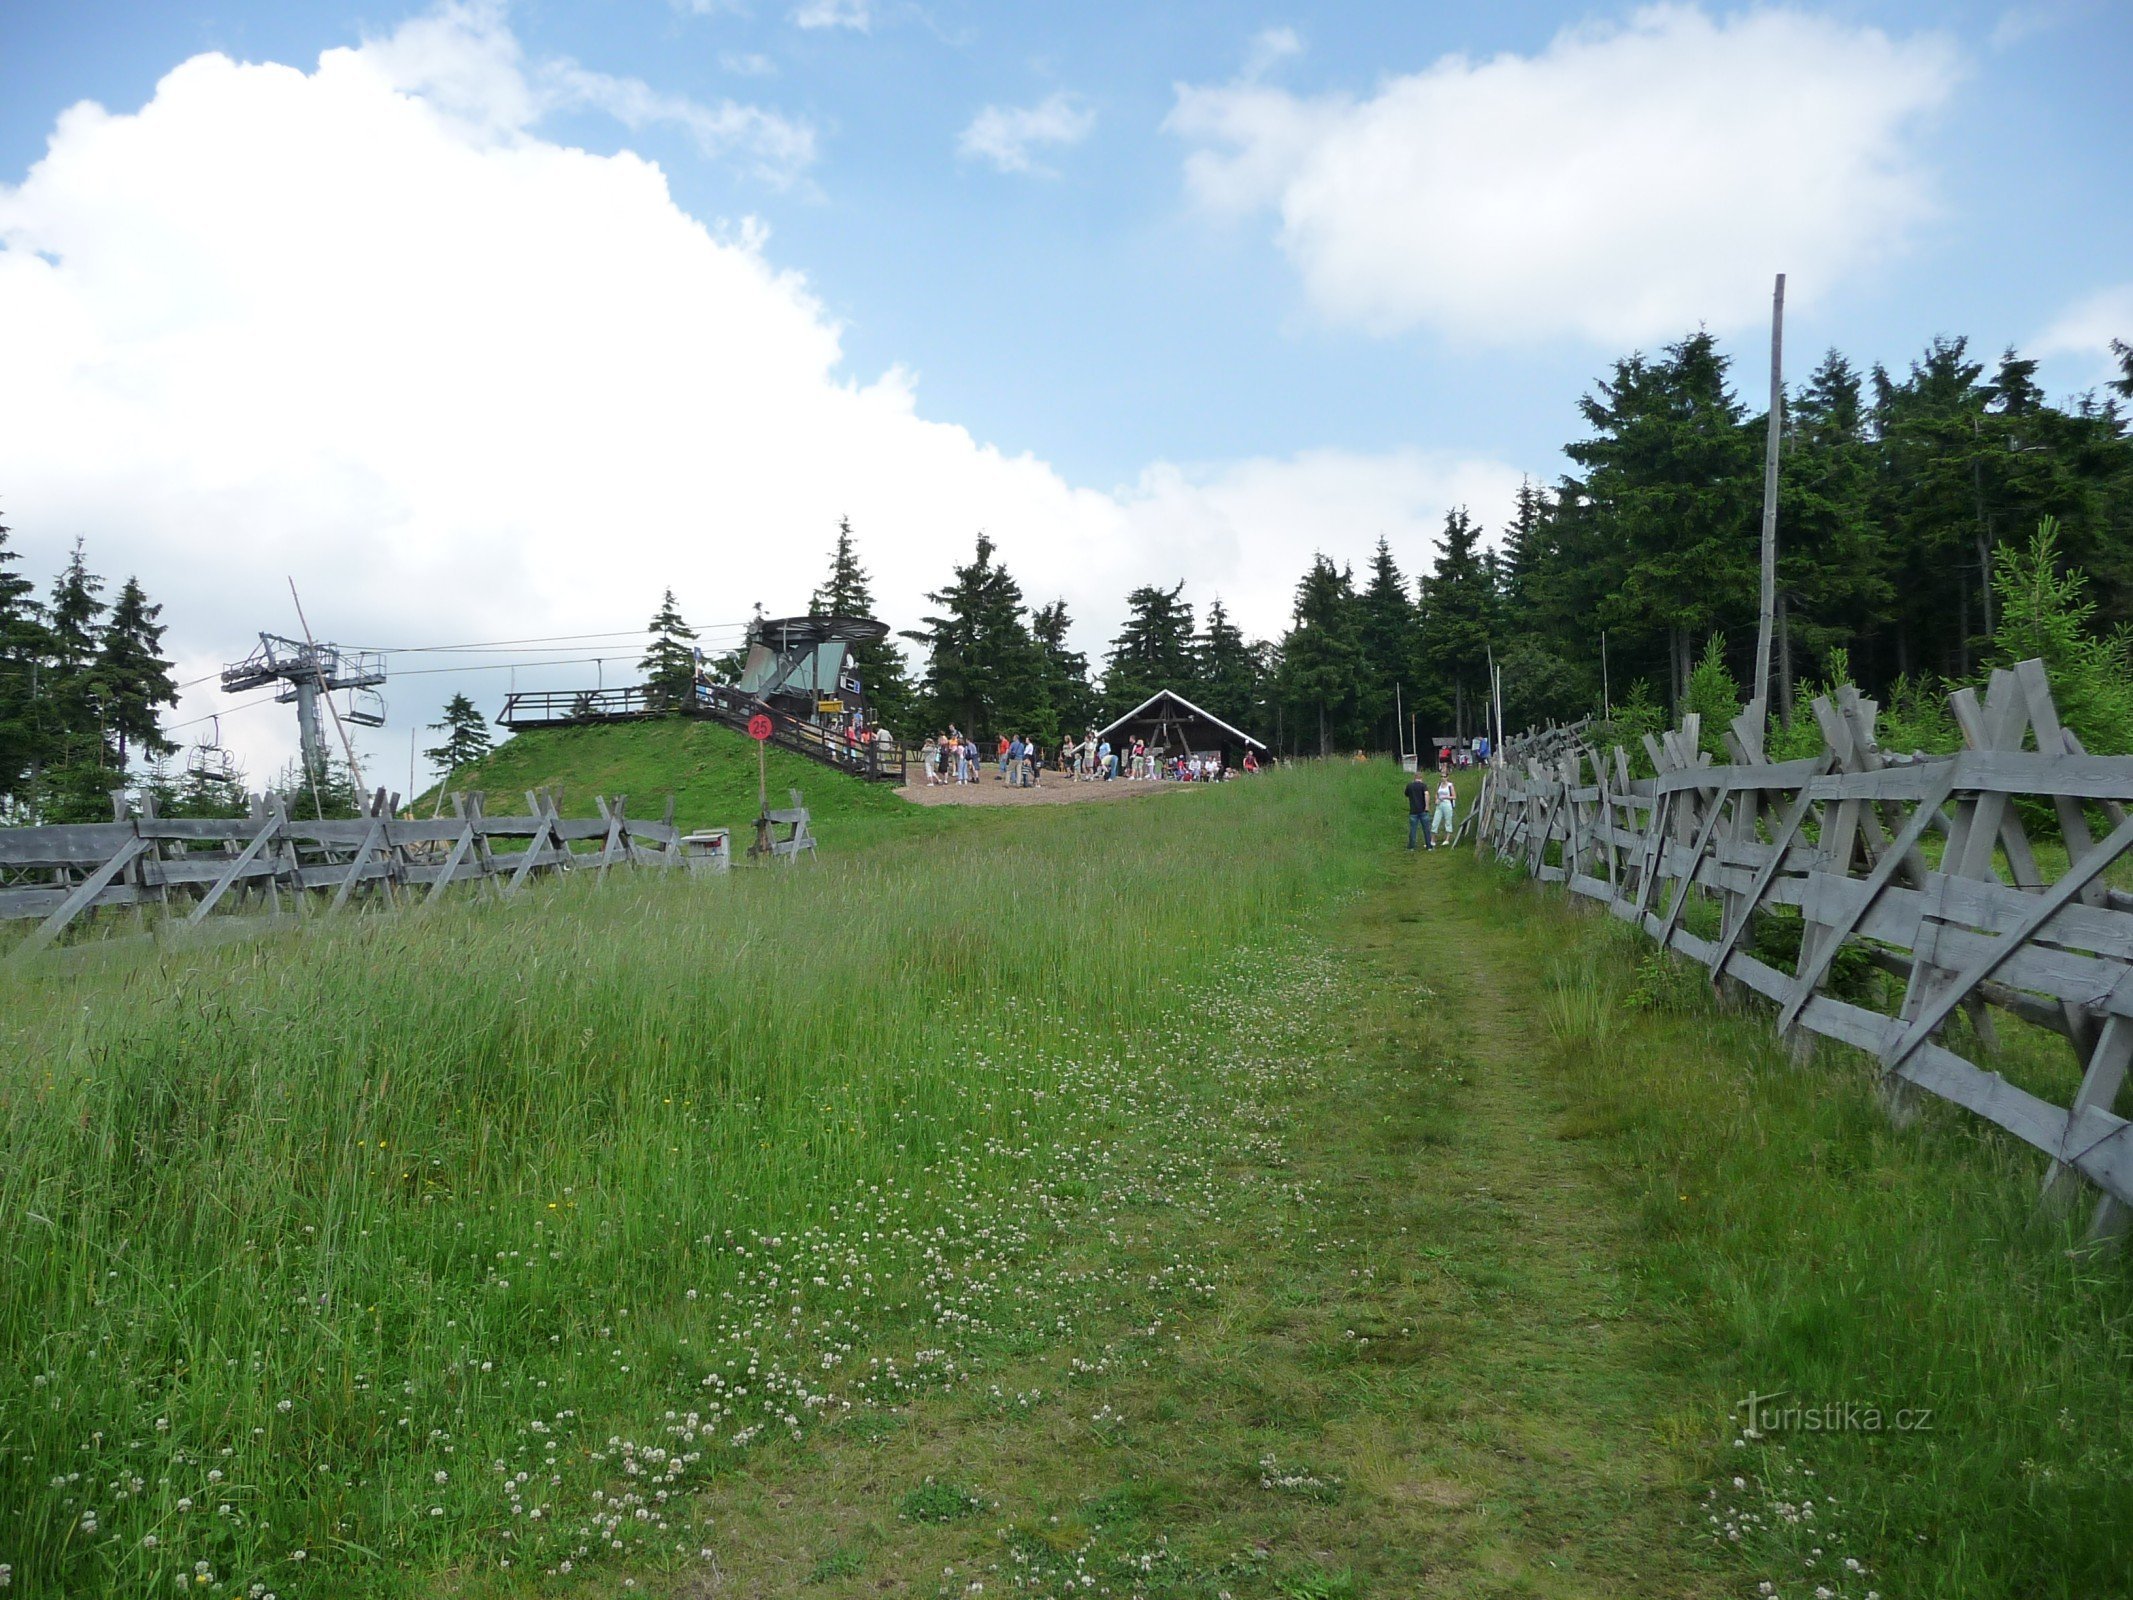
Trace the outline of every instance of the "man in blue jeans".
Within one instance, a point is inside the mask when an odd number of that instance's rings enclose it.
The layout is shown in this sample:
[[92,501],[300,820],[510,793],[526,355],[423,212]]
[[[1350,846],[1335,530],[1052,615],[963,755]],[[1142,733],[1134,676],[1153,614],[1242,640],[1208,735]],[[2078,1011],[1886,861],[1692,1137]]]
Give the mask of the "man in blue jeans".
[[1422,840],[1424,849],[1434,848],[1430,835],[1430,812],[1433,799],[1432,785],[1419,769],[1405,790],[1410,810],[1410,826],[1407,849],[1415,850],[1418,833]]

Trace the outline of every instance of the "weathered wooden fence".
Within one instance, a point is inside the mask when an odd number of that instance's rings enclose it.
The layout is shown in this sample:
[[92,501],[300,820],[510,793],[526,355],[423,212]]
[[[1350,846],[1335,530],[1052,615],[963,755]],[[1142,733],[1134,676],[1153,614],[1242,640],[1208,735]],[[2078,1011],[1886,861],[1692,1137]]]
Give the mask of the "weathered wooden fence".
[[[2091,757],[2060,720],[2039,661],[1994,673],[1983,698],[1967,688],[1949,697],[1967,748],[1954,756],[1892,755],[1875,743],[1876,703],[1850,689],[1813,703],[1824,749],[1805,760],[1766,761],[1762,707],[1752,705],[1725,736],[1730,765],[1700,752],[1697,720],[1644,743],[1658,776],[1634,780],[1624,750],[1601,751],[1559,729],[1534,747],[1512,741],[1486,780],[1473,817],[1479,845],[1606,907],[1661,943],[1774,1004],[1783,1033],[1820,1035],[1870,1053],[1896,1106],[1915,1088],[1963,1106],[2051,1157],[2047,1193],[2066,1193],[2076,1172],[2104,1192],[2093,1225],[2099,1235],[2123,1228],[2133,1201],[2133,1131],[2115,1108],[2133,1056],[2133,895],[2106,882],[2106,871],[2133,848],[2133,757]],[[1994,1013],[2011,1014],[2063,1037],[2080,1070],[2079,1087],[2064,1107],[2010,1082],[1988,1066],[1998,1048]],[[1901,1003],[1891,1015],[1829,992],[1832,963],[1848,947],[1905,981]],[[1749,935],[1758,915],[1782,905],[1802,918],[1798,961],[1789,972],[1755,955]],[[1683,924],[1692,895],[1718,904],[1702,934]],[[2033,841],[2023,811],[2052,818]],[[1960,1011],[1973,1025],[1950,1038],[1947,1026]]]
[[0,830],[0,919],[37,919],[38,926],[10,952],[18,960],[44,947],[84,919],[127,908],[160,925],[196,925],[217,914],[295,912],[320,899],[324,914],[337,913],[357,898],[398,906],[436,901],[453,884],[484,884],[502,895],[516,892],[535,876],[577,869],[678,865],[682,857],[671,797],[659,821],[630,819],[624,798],[596,800],[597,819],[565,819],[551,791],[528,791],[526,813],[490,815],[480,794],[452,796],[454,815],[424,820],[397,817],[382,790],[359,819],[307,820],[288,797],[271,793],[252,798],[249,817],[234,820],[160,819],[151,803],[137,814],[115,799],[116,821]]

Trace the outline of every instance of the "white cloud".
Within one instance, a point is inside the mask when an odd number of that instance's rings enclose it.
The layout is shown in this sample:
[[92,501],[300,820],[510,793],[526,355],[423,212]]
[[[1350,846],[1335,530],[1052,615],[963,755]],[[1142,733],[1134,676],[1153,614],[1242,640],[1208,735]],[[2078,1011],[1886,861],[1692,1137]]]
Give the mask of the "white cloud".
[[1248,81],[1217,87],[1180,86],[1167,126],[1192,146],[1184,167],[1191,193],[1216,214],[1277,213],[1279,242],[1323,316],[1385,334],[1425,325],[1481,342],[1537,340],[1570,332],[1613,346],[1675,334],[1702,322],[1729,328],[1760,318],[1773,272],[1787,270],[1795,298],[1808,301],[1893,252],[1934,209],[1915,134],[1961,77],[1955,48],[1935,35],[1896,40],[1877,30],[1790,10],[1756,10],[1716,21],[1690,5],[1640,9],[1624,25],[1571,27],[1535,56],[1446,57],[1422,71],[1385,80],[1370,97],[1303,97]]
[[1076,96],[1063,91],[1054,93],[1032,107],[985,106],[959,136],[957,152],[965,158],[984,160],[1005,173],[1046,172],[1033,162],[1031,152],[1036,147],[1069,147],[1082,141],[1094,130],[1095,113]]
[[740,76],[757,77],[774,77],[778,70],[774,61],[767,55],[757,52],[732,52],[721,52],[719,60],[722,69]]
[[2075,381],[2093,383],[2117,375],[2120,366],[2111,349],[2113,339],[2133,344],[2133,282],[2100,289],[2069,306],[2029,343],[2029,353],[2039,357],[2068,357],[2077,375]]
[[844,28],[864,32],[870,30],[873,21],[872,0],[802,0],[790,13],[796,26],[805,29]]
[[2011,6],[2002,12],[1989,35],[1989,45],[1996,50],[2006,50],[2077,23],[2098,9],[2095,0],[2033,0],[2033,2]]
[[[295,577],[321,638],[400,646],[638,627],[670,583],[698,624],[738,624],[758,599],[774,612],[804,604],[840,515],[853,518],[884,615],[907,627],[984,527],[1034,601],[1064,595],[1099,653],[1133,584],[1184,577],[1200,602],[1219,589],[1248,631],[1277,631],[1313,547],[1360,564],[1380,530],[1417,561],[1454,500],[1497,517],[1518,481],[1507,469],[1411,453],[1152,467],[1115,493],[1073,485],[1039,458],[1001,453],[961,427],[925,418],[907,372],[857,380],[843,368],[839,332],[798,275],[773,265],[759,225],[711,231],[677,208],[658,169],[635,155],[595,156],[526,131],[548,88],[478,39],[453,38],[451,15],[424,33],[326,53],[312,73],[204,54],[171,71],[138,114],[72,107],[20,187],[0,189],[0,492],[31,571],[52,572],[77,532],[104,573],[137,573],[165,610],[182,679],[243,656],[256,630],[293,627],[285,576]],[[404,677],[386,685],[395,720],[370,746],[403,783],[408,735],[456,688],[493,712],[510,678],[500,673]],[[293,744],[288,710],[268,705],[226,719],[223,732],[264,779]],[[571,687],[595,674],[584,666],[518,673],[517,686]],[[625,643],[605,664],[605,681],[633,678],[636,647]],[[223,704],[210,685],[188,691],[181,718]]]
[[1247,81],[1256,81],[1283,61],[1301,55],[1305,47],[1297,31],[1286,25],[1263,29],[1250,40],[1241,77]]

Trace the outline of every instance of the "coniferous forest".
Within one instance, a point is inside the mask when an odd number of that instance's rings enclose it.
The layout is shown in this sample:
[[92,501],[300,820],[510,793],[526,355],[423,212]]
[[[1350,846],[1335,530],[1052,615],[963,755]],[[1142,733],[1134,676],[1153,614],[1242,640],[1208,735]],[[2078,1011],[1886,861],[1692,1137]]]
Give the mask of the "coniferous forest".
[[[1126,595],[1126,618],[1099,662],[1072,647],[1067,603],[1027,597],[984,533],[903,635],[913,660],[883,642],[858,663],[882,722],[912,735],[951,724],[985,736],[1014,730],[1053,743],[1172,687],[1288,754],[1317,755],[1485,731],[1489,661],[1502,667],[1507,731],[1603,711],[1629,734],[1696,707],[1722,723],[1754,660],[1765,415],[1748,410],[1714,337],[1699,331],[1658,352],[1620,358],[1579,402],[1587,433],[1564,448],[1572,468],[1553,483],[1527,481],[1505,526],[1486,530],[1462,507],[1449,512],[1427,569],[1382,541],[1361,573],[1315,555],[1296,583],[1290,624],[1278,640],[1247,639],[1216,593],[1197,605],[1181,583],[1146,583]],[[1847,680],[1884,700],[1898,735],[1925,746],[1952,741],[1935,690],[2038,653],[2066,678],[2091,749],[2133,749],[2133,346],[2116,344],[2122,373],[2101,392],[2054,404],[2017,353],[1982,362],[1961,339],[1936,339],[1904,372],[1859,368],[1833,350],[1788,394],[1782,428],[1775,705],[1781,717],[1814,685]],[[79,542],[41,595],[0,525],[0,817],[52,821],[108,816],[110,789],[147,784],[171,812],[223,812],[239,800],[243,776],[220,766],[174,772],[163,712],[176,701],[159,605],[130,576],[110,600]],[[812,608],[871,615],[875,600],[846,522]],[[646,671],[655,681],[691,672],[690,635],[670,592],[654,620]],[[441,727],[469,748],[479,721],[463,698]],[[340,810],[353,802],[346,775],[326,773]]]
[[[1403,710],[1419,739],[1484,731],[1490,658],[1502,667],[1507,731],[1604,711],[1634,731],[1696,704],[1720,705],[1753,670],[1766,414],[1748,409],[1714,337],[1698,331],[1657,353],[1622,357],[1580,401],[1587,435],[1565,446],[1572,470],[1553,483],[1527,482],[1505,527],[1484,530],[1463,507],[1451,511],[1426,571],[1382,541],[1362,573],[1316,556],[1297,582],[1289,628],[1277,641],[1248,642],[1215,595],[1198,614],[1181,585],[1146,584],[1127,595],[1127,618],[1097,670],[1064,645],[1064,604],[1032,608],[986,536],[932,600],[936,613],[905,634],[917,651],[916,720],[1054,739],[1171,686],[1292,755],[1397,747]],[[2056,405],[2035,384],[2035,363],[2010,352],[1987,364],[1960,339],[1937,339],[1903,372],[1859,368],[1833,350],[1788,394],[1782,424],[1775,704],[1782,718],[1810,685],[1842,679],[1884,698],[1925,742],[1953,735],[1931,725],[1935,688],[2059,639],[2100,683],[2123,670],[2133,618],[2133,347],[2115,345],[2123,372],[2104,392]]]

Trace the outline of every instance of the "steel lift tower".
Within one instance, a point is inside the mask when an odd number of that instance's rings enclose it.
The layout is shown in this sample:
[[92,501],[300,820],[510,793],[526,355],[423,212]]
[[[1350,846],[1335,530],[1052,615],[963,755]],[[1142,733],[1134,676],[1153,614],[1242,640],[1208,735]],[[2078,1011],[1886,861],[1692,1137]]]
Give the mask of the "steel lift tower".
[[315,776],[326,771],[327,748],[320,717],[320,700],[333,691],[350,690],[348,706],[337,712],[340,721],[370,727],[382,726],[386,707],[376,688],[387,676],[382,652],[346,649],[332,644],[317,644],[261,632],[259,647],[241,662],[224,667],[220,682],[224,693],[238,693],[277,683],[284,685],[275,698],[278,704],[296,704],[303,762],[307,773]]

